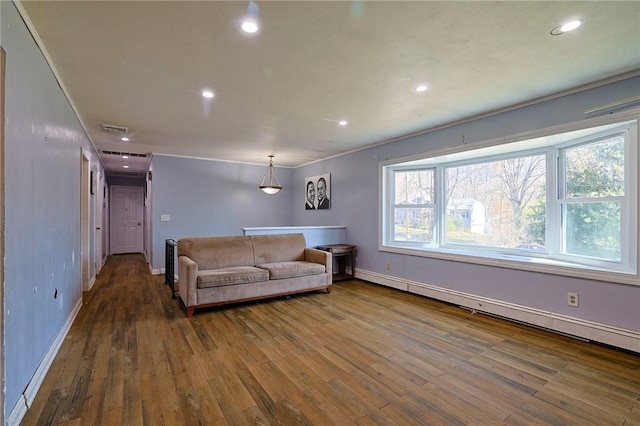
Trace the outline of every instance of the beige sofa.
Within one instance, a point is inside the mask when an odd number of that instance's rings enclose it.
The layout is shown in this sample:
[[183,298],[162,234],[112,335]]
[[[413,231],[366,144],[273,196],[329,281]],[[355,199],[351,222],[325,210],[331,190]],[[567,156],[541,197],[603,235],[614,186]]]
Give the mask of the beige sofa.
[[239,236],[185,238],[178,240],[178,282],[179,294],[187,310],[187,315],[191,318],[196,308],[218,305],[323,289],[330,293],[332,282],[332,255],[328,252],[306,247],[306,242],[303,234],[279,234],[273,235]]

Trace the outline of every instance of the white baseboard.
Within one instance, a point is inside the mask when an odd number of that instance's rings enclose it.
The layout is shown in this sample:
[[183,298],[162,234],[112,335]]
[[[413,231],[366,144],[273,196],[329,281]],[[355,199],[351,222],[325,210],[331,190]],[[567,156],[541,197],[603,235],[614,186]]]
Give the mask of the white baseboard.
[[[160,268],[158,269],[150,269],[150,273],[153,275],[164,275],[165,273],[165,268]],[[178,280],[178,276],[176,273],[174,276],[174,281],[177,282]]]
[[12,426],[18,426],[33,402],[38,391],[49,369],[55,358],[70,329],[82,306],[82,298],[80,298],[74,308],[70,315],[35,372],[22,395],[22,398],[18,400],[7,419],[7,425]]
[[95,283],[96,281],[97,275],[91,278],[88,284],[88,288],[87,291],[90,291]]
[[621,328],[547,311],[453,290],[364,270],[356,268],[356,277],[364,280],[465,307],[475,311],[482,312],[529,324],[557,332],[602,343],[640,353],[640,332]]

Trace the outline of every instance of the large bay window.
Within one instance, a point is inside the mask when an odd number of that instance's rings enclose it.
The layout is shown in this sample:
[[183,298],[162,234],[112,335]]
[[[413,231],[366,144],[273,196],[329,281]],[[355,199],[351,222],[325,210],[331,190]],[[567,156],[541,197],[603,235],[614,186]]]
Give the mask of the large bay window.
[[473,149],[442,152],[429,156],[419,156],[381,164],[382,190],[382,215],[381,250],[549,272],[575,274],[576,269],[598,279],[637,283],[638,245],[638,147],[637,115],[627,114],[626,120],[598,119],[583,123],[581,127],[569,125],[526,138],[520,137],[511,142],[487,143]]

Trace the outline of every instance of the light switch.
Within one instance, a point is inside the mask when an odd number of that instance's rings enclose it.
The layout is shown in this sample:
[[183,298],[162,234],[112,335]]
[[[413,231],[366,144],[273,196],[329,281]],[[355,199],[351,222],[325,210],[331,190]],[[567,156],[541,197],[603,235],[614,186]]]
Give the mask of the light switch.
[[165,222],[166,222],[170,221],[171,217],[169,214],[162,214],[160,217],[160,221]]

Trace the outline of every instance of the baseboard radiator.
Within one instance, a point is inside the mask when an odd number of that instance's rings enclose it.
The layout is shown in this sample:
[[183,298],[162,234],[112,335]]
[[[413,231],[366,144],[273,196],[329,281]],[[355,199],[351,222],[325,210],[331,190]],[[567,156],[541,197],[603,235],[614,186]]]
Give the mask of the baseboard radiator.
[[597,342],[640,353],[640,332],[607,325],[543,310],[484,297],[468,293],[457,291],[356,268],[356,278],[454,304],[467,309],[492,315],[571,336],[585,340]]

